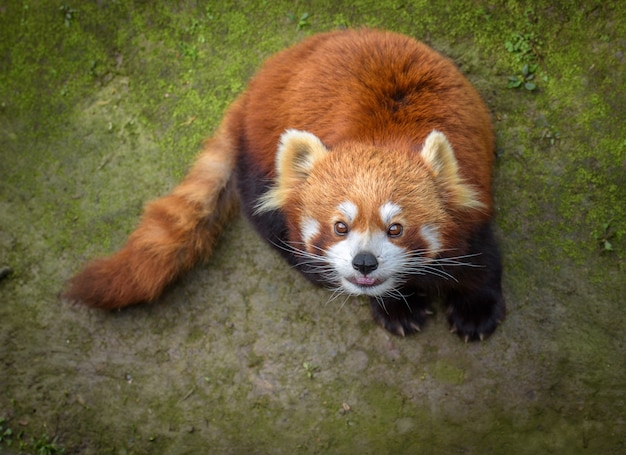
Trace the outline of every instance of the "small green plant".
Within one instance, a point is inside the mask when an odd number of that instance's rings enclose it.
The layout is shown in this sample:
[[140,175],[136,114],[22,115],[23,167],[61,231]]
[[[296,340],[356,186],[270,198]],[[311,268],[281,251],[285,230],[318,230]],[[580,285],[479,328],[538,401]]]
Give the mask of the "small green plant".
[[[529,91],[533,91],[537,89],[536,79],[536,74],[541,58],[541,49],[542,43],[533,32],[522,33],[516,31],[511,34],[504,44],[505,47],[509,53],[513,54],[518,63],[522,65],[521,74],[509,76],[507,88],[523,88]],[[532,27],[537,20],[536,15],[533,9],[529,8],[525,12],[527,27]],[[542,79],[547,82],[547,76],[543,75]]]
[[548,126],[543,130],[542,135],[542,139],[547,140],[548,140],[551,146],[555,145],[557,141],[561,138],[560,136],[560,132],[556,130],[553,126]]
[[197,46],[195,45],[184,42],[180,43],[181,52],[182,56],[189,58],[193,61],[197,60],[199,54],[199,50]]
[[298,31],[302,30],[302,29],[310,26],[309,20],[310,16],[309,12],[304,12],[299,18],[295,18],[297,17],[292,13],[288,13],[288,18],[293,22],[297,22],[296,27]]
[[0,417],[0,442],[8,446],[11,446],[13,442],[13,433],[12,428],[8,427],[7,423],[5,419]]
[[509,76],[507,88],[518,88],[523,87],[529,91],[534,91],[537,87],[535,81],[535,73],[538,67],[536,64],[526,64],[522,67],[521,74],[514,76]]
[[536,36],[533,32],[527,33],[514,32],[505,43],[505,47],[507,51],[515,55],[518,62],[534,62],[538,60],[540,56],[541,41]]
[[[0,444],[9,447],[16,445],[16,449],[21,453],[23,452],[32,453],[39,455],[61,455],[65,454],[65,450],[57,445],[58,437],[51,438],[46,434],[36,439],[32,438],[30,444],[22,440],[23,432],[19,431],[16,435],[9,426],[5,418],[0,417]],[[0,453],[2,453],[2,449],[0,447]]]
[[601,232],[594,235],[595,238],[601,247],[603,251],[608,252],[613,251],[613,246],[610,240],[614,237],[615,233],[611,231],[611,226],[612,220],[610,220],[603,224]]
[[76,9],[72,8],[67,5],[64,4],[59,8],[62,13],[64,17],[64,20],[65,26],[69,28],[71,25],[72,20],[74,19],[77,12],[78,12]]
[[45,433],[42,437],[32,442],[32,446],[35,451],[36,455],[61,455],[65,453],[65,449],[61,448],[57,446],[57,442],[58,436],[51,438],[47,435]]
[[314,375],[315,372],[319,370],[319,367],[315,366],[308,362],[305,362],[301,365],[304,367],[306,374],[309,379],[313,379]]

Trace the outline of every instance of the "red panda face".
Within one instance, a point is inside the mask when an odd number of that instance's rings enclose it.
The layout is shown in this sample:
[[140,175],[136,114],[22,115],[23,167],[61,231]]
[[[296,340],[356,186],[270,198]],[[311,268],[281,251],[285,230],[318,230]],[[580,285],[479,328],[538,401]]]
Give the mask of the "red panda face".
[[445,225],[451,221],[441,206],[431,176],[413,153],[347,146],[335,149],[315,164],[301,190],[299,201],[299,236],[306,252],[324,262],[327,279],[349,294],[383,295],[396,289],[408,275],[414,274],[420,266],[425,266],[444,246]]
[[471,188],[459,181],[454,156],[444,134],[432,132],[421,150],[390,149],[358,144],[341,144],[328,151],[314,134],[289,130],[284,134],[277,156],[277,182],[261,202],[259,210],[279,208],[285,212],[288,222],[290,243],[294,250],[329,282],[345,293],[378,296],[391,294],[410,277],[431,272],[429,264],[443,251],[455,247],[451,232],[456,231],[450,205],[480,206]]

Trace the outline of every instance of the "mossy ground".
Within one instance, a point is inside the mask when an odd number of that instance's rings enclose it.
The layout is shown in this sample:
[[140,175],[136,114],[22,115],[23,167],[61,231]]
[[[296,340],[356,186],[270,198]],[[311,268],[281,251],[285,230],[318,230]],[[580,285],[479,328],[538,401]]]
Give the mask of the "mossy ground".
[[[195,453],[625,453],[625,444],[626,283],[626,11],[619,1],[562,2],[546,1],[356,1],[352,2],[216,1],[117,2],[14,1],[0,7],[0,267],[10,266],[15,272],[0,282],[0,427],[0,450],[32,451],[56,437],[46,449],[88,454]],[[184,174],[203,138],[212,132],[227,107],[265,57],[311,34],[347,25],[380,27],[411,34],[452,57],[482,93],[492,111],[497,132],[498,158],[495,171],[498,233],[505,257],[505,288],[509,311],[507,321],[488,342],[466,345],[447,333],[441,310],[421,335],[400,340],[375,327],[362,301],[328,302],[328,292],[310,287],[261,242],[242,219],[232,224],[212,261],[194,270],[155,304],[109,315],[70,306],[57,298],[63,283],[87,258],[113,251],[131,230],[145,201],[169,191]],[[536,90],[507,89],[508,76],[518,75],[526,63],[536,65]]]

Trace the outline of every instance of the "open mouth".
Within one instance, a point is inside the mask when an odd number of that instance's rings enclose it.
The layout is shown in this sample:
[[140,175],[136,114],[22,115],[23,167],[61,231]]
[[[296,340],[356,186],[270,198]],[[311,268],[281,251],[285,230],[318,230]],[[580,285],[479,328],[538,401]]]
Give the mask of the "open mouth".
[[378,285],[383,282],[379,279],[365,276],[360,277],[356,277],[346,278],[349,282],[357,286],[362,287],[373,287]]
[[391,278],[376,278],[365,276],[356,277],[352,276],[353,277],[344,277],[341,279],[342,283],[342,287],[347,293],[355,295],[380,296],[394,287],[394,280]]

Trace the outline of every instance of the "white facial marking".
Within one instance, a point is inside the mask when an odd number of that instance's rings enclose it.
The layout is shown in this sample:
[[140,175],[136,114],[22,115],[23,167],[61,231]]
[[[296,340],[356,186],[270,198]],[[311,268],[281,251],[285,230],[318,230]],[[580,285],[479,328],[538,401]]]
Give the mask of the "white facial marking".
[[305,217],[301,223],[301,234],[302,238],[305,243],[309,243],[313,238],[319,234],[320,230],[320,223],[312,217]]
[[380,215],[382,220],[385,225],[389,225],[394,218],[395,217],[400,214],[402,210],[401,207],[394,203],[390,202],[387,202],[380,207]]
[[337,207],[338,211],[342,213],[346,217],[346,221],[350,223],[354,221],[358,213],[358,208],[353,202],[349,201],[344,201]]
[[437,227],[433,225],[425,224],[420,229],[420,234],[425,241],[428,245],[428,253],[435,253],[440,250],[442,245],[439,231]]

